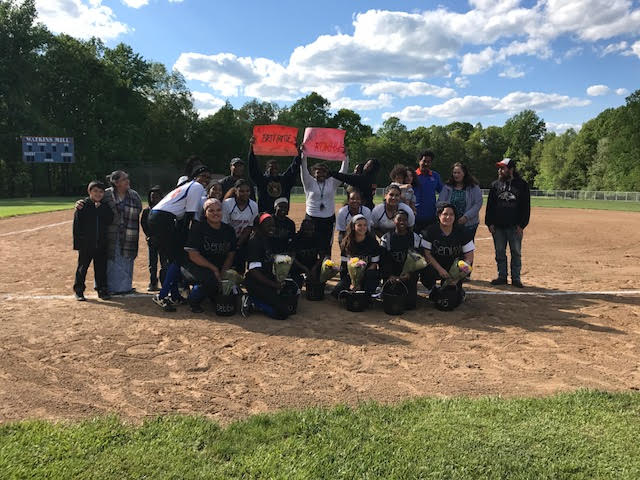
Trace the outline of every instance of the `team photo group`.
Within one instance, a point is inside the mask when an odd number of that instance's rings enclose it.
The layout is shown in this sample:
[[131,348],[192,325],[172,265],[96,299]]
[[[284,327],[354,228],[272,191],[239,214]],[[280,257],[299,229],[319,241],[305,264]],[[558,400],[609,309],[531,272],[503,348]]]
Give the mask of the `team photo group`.
[[[478,182],[462,161],[456,163],[443,175],[431,169],[435,153],[429,150],[418,153],[416,165],[396,165],[389,173],[380,173],[380,162],[372,157],[349,172],[349,159],[341,147],[341,157],[314,152],[308,141],[299,147],[294,142],[293,160],[283,173],[273,157],[261,168],[258,156],[274,154],[252,138],[247,161],[234,157],[230,162],[230,175],[213,181],[211,169],[199,158],[190,156],[185,165],[185,173],[170,192],[156,185],[148,191],[146,209],[124,170],[111,173],[106,184],[95,180],[88,184],[88,196],[76,203],[73,226],[73,244],[79,255],[74,286],[76,300],[83,301],[88,267],[93,261],[96,291],[101,299],[133,293],[133,271],[141,228],[148,248],[149,291],[154,292],[153,301],[165,312],[175,311],[177,306],[187,304],[194,313],[204,312],[205,306],[220,315],[260,313],[276,319],[284,319],[296,312],[299,295],[304,291],[308,300],[323,301],[326,289],[346,309],[359,312],[380,302],[388,314],[399,314],[417,307],[418,284],[423,284],[431,304],[442,310],[453,310],[465,300],[464,283],[471,280],[477,231],[484,198]],[[520,272],[523,233],[530,220],[530,197],[528,185],[520,176],[512,158],[496,159],[497,177],[489,190],[484,221],[494,240],[497,275],[490,284],[523,288]],[[298,225],[289,216],[292,191],[299,179],[304,190],[305,216]],[[389,179],[382,199],[375,205],[377,187],[382,177]],[[340,250],[339,262],[330,259],[335,232]],[[339,169],[330,168],[339,162],[308,163],[310,157],[341,161]],[[346,195],[336,193],[342,185]]]

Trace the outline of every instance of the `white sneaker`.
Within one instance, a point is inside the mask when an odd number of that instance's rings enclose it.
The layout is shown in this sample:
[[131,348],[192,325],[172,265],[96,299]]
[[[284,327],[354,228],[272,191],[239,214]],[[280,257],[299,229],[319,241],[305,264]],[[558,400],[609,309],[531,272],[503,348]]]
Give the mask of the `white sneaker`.
[[254,306],[248,294],[244,294],[242,297],[241,302],[241,313],[242,317],[246,318],[253,312]]

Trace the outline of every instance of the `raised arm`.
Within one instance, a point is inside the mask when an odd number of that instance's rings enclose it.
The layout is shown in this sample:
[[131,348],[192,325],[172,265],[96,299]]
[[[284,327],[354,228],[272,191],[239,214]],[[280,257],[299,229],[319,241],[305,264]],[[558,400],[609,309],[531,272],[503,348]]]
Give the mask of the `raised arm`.
[[250,178],[256,185],[261,186],[264,177],[262,173],[259,168],[257,160],[253,150],[253,141],[250,141],[250,147],[248,156],[248,160],[249,174]]
[[314,180],[309,172],[308,168],[306,155],[301,152],[301,167],[300,171],[301,179],[305,192],[311,189]]

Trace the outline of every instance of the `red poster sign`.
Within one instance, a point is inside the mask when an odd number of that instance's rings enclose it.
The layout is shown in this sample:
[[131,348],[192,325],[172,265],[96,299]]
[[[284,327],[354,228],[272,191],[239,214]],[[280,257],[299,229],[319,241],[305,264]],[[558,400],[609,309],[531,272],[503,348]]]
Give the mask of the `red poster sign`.
[[305,154],[310,157],[335,161],[343,161],[346,157],[344,145],[345,130],[329,128],[306,127],[305,131],[303,144]]
[[254,127],[253,134],[255,141],[253,147],[254,155],[271,156],[298,156],[298,151],[296,147],[296,143],[298,128],[279,125],[260,125]]

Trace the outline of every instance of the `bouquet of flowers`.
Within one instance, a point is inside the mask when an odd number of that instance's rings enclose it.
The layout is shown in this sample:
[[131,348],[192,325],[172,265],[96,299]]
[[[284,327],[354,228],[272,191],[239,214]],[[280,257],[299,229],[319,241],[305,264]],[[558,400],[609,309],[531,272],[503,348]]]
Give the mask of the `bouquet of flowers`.
[[335,263],[330,259],[327,258],[322,262],[321,267],[319,280],[322,285],[332,278],[337,274],[339,270]]
[[408,274],[421,270],[427,267],[428,263],[424,257],[415,251],[409,250],[406,257],[401,274],[401,275]]
[[277,282],[280,283],[284,282],[289,275],[290,270],[293,262],[292,257],[288,255],[279,254],[274,256],[273,267],[273,274],[275,277]]
[[234,289],[236,287],[243,281],[243,277],[234,270],[230,269],[223,272],[221,286],[222,294],[226,296],[230,295]]
[[464,278],[470,274],[472,270],[472,266],[462,260],[457,260],[453,262],[453,263],[449,271],[449,278],[445,280],[442,286],[443,288],[450,285],[454,285]]
[[367,263],[357,257],[351,257],[347,263],[347,267],[348,273],[354,286],[354,290],[358,291],[362,290],[362,284],[364,277],[365,272],[367,265]]

